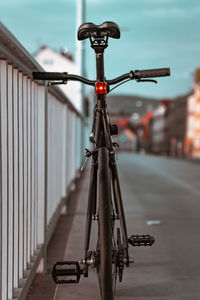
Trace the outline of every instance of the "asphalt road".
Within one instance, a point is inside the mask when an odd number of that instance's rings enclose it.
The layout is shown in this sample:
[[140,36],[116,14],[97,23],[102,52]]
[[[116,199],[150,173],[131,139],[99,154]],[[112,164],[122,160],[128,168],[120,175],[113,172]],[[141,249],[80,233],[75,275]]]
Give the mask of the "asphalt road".
[[[148,233],[154,236],[157,242],[151,247],[130,248],[130,256],[134,257],[135,263],[129,268],[125,269],[123,282],[117,285],[116,299],[155,300],[200,300],[200,180],[200,163],[195,163],[161,157],[131,154],[119,154],[118,158],[119,174],[129,235]],[[73,207],[74,218],[64,255],[67,260],[82,258],[83,253],[84,230],[87,196],[88,180],[86,176],[78,190],[76,212]],[[91,271],[88,279],[82,278],[78,285],[58,286],[54,294],[53,300],[100,299],[95,271]],[[72,215],[69,206],[68,215]]]

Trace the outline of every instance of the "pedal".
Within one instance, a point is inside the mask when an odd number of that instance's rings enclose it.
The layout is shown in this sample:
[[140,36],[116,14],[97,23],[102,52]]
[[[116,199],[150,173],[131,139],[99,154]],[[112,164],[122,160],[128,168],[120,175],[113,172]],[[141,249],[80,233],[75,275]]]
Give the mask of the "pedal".
[[136,246],[152,246],[155,241],[154,237],[153,237],[149,235],[133,235],[128,239],[128,243],[135,247]]
[[[78,283],[80,279],[80,277],[83,273],[83,270],[81,270],[79,263],[75,261],[64,261],[62,262],[57,262],[54,266],[52,272],[52,276],[56,284],[65,284]],[[65,279],[62,277],[74,277],[75,275],[76,279]],[[63,266],[74,266],[74,268],[63,268]]]

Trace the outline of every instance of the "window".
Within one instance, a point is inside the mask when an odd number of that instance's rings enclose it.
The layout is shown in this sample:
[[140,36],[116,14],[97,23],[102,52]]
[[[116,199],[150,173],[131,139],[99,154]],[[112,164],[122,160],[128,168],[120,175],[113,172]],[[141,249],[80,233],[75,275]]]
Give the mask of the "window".
[[53,60],[51,59],[45,59],[43,62],[44,65],[53,65]]

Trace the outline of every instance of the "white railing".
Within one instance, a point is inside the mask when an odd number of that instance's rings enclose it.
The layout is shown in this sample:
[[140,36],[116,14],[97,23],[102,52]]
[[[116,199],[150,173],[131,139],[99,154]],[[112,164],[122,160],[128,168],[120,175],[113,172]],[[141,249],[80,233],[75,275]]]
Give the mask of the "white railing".
[[0,23],[0,217],[0,291],[0,300],[17,299],[24,299],[41,259],[45,258],[46,248],[59,216],[60,212],[81,164],[83,149],[81,141],[81,129],[84,125],[82,117],[58,88],[47,89],[44,85],[40,85],[32,80],[32,71],[41,71],[42,69],[31,56],[4,26]]

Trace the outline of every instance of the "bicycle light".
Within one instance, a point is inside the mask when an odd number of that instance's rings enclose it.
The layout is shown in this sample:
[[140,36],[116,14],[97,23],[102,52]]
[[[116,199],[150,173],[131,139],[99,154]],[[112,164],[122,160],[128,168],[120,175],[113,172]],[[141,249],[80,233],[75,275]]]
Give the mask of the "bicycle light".
[[98,82],[95,84],[95,88],[96,94],[104,94],[104,96],[107,92],[107,86],[106,82]]

